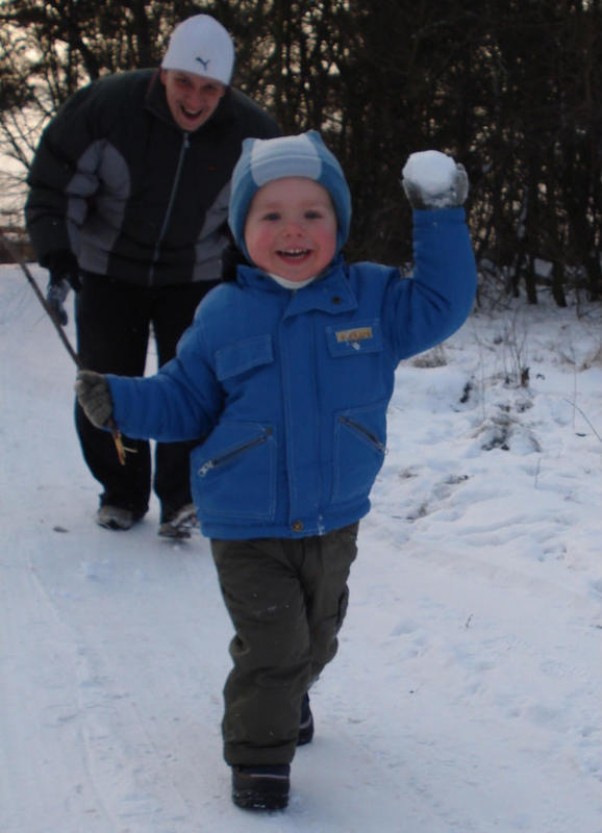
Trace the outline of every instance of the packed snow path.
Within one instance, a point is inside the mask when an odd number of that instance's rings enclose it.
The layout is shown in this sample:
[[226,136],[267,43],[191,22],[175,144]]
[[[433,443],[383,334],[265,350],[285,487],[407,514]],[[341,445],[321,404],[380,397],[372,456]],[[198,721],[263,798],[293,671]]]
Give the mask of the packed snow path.
[[[602,572],[600,568],[602,485],[602,377],[599,311],[578,318],[574,310],[538,309],[473,316],[460,333],[424,361],[402,365],[390,414],[389,454],[374,492],[374,510],[361,526],[360,553],[351,578],[351,602],[338,656],[312,692],[317,737],[293,761],[291,806],[284,814],[252,815],[231,806],[229,772],[221,758],[221,688],[229,667],[227,646],[232,632],[219,593],[207,542],[199,536],[178,545],[157,539],[158,507],[133,531],[113,534],[93,524],[98,488],[83,465],[72,425],[73,367],[26,282],[15,267],[0,267],[0,309],[2,470],[0,584],[0,826],[2,833],[339,833],[601,833]],[[521,389],[514,377],[519,365],[529,365],[530,385]]]

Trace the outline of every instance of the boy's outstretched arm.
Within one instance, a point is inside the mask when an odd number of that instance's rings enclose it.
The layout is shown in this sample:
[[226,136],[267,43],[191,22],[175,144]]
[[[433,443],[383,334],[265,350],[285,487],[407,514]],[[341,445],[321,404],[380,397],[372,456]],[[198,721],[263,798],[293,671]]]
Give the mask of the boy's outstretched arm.
[[437,151],[424,151],[410,156],[402,171],[401,185],[413,209],[414,265],[412,279],[399,281],[395,289],[396,300],[390,312],[393,316],[392,325],[399,359],[407,358],[432,347],[448,338],[463,324],[473,307],[476,291],[477,273],[474,255],[463,206],[468,194],[469,185],[466,170],[450,157]]
[[221,407],[222,393],[212,373],[197,350],[197,335],[191,326],[178,346],[178,355],[151,377],[128,377],[97,373],[87,370],[79,371],[75,385],[78,401],[91,422],[99,428],[112,429],[117,428],[129,437],[137,439],[154,439],[165,442],[199,439],[210,430]]

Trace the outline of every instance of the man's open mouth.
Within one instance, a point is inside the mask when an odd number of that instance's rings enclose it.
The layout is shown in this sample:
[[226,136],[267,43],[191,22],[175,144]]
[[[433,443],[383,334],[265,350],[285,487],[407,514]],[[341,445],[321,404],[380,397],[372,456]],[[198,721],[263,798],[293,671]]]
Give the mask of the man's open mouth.
[[181,111],[184,116],[189,119],[195,119],[201,116],[203,112],[202,108],[197,111],[188,111],[185,107],[181,105],[180,108]]

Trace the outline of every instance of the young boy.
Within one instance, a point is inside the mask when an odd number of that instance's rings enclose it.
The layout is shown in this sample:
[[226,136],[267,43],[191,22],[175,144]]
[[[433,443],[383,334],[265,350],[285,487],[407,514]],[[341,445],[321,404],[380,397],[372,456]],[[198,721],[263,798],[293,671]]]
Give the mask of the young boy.
[[398,268],[370,263],[346,264],[341,254],[351,223],[350,193],[340,166],[315,131],[296,136],[246,141],[233,175],[228,219],[234,239],[249,264],[238,266],[234,280],[217,287],[200,304],[193,324],[180,340],[177,356],[152,378],[126,378],[80,371],[76,385],[79,401],[93,423],[105,427],[110,419],[129,436],[170,441],[197,439],[191,459],[192,490],[203,533],[209,537],[223,595],[236,632],[229,648],[234,666],[225,684],[224,757],[232,769],[234,803],[246,809],[280,809],[288,803],[290,766],[297,745],[310,741],[314,731],[307,690],[336,653],[338,632],[346,612],[348,571],[356,555],[357,522],[369,511],[369,492],[385,458],[386,414],[399,361],[440,343],[462,325],[472,308],[477,274],[462,207],[468,185],[463,167],[454,165],[450,184],[438,192],[431,179],[422,186],[419,176],[403,182],[414,212],[414,278],[401,278]]

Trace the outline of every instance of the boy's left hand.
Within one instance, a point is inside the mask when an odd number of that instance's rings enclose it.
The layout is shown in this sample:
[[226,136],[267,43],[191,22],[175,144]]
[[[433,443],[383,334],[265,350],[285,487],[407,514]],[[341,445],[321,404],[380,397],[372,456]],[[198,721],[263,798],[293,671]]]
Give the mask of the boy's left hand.
[[467,198],[469,187],[468,177],[464,166],[455,162],[451,157],[438,151],[431,150],[411,154],[402,171],[401,184],[413,209],[447,208],[461,206]]

